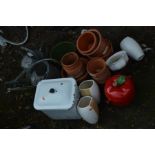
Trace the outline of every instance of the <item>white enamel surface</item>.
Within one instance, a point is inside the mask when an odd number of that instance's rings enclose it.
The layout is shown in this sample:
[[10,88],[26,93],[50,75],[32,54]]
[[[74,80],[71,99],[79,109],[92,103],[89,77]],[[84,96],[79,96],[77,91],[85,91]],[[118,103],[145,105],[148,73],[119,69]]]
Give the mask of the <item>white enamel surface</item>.
[[121,69],[125,67],[127,64],[129,59],[128,56],[125,51],[120,51],[114,54],[110,57],[108,59],[106,62],[106,63],[108,66],[112,71],[116,71]]
[[[42,80],[42,81],[38,83],[37,87],[34,101],[34,105],[35,109],[40,110],[55,110],[62,109],[62,110],[71,108],[73,106],[75,98],[74,98],[76,91],[76,86],[75,88],[76,82],[73,78],[60,78],[60,79]],[[49,90],[52,88],[57,91],[54,93],[50,93]]]
[[142,60],[144,56],[144,53],[141,47],[137,41],[130,37],[127,37],[123,39],[120,44],[121,49],[127,52],[127,54],[135,60],[138,61]]
[[92,109],[90,105],[88,105],[84,107],[80,107],[79,105],[82,99],[87,98],[85,97],[89,97],[90,96],[86,96],[81,98],[77,107],[79,113],[82,118],[87,122],[91,124],[93,124],[97,123],[98,119],[98,114],[93,110],[95,109]]
[[96,103],[100,103],[100,92],[99,88],[97,84],[94,80],[91,80],[93,83],[92,87],[90,88],[91,96],[98,102]]
[[[97,101],[97,103],[100,103],[100,91],[99,88],[97,84],[94,80],[86,80],[86,81],[84,81],[80,85],[84,84],[84,83],[86,83],[86,82],[92,82],[93,84],[91,87],[85,88],[85,90],[89,89],[89,92],[90,92],[90,96],[92,96]],[[80,89],[80,86],[79,86]],[[83,89],[84,89],[84,88]],[[82,89],[81,90],[82,90]]]

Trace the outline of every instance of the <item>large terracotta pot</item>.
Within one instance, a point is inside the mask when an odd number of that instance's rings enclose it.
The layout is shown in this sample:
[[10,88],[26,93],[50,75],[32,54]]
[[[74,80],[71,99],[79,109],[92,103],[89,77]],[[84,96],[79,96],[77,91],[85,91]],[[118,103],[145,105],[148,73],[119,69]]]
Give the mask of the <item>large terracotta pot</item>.
[[79,36],[79,38],[77,40],[77,48],[79,52],[83,55],[86,55],[90,53],[96,48],[97,44],[97,39],[94,33],[92,32],[87,31],[85,32]]
[[74,78],[78,78],[82,76],[86,71],[85,66],[84,68],[83,63],[82,61],[79,57],[75,52],[71,52],[66,54],[62,57],[61,62],[61,64],[63,68],[67,74],[69,76],[73,76]]
[[[111,55],[112,51],[112,45],[110,41],[103,37],[102,36],[100,32],[96,29],[91,29],[87,31],[80,35],[78,39],[77,40],[76,45],[78,50],[81,54],[90,57],[88,58],[97,57],[104,57],[102,58],[106,59]],[[90,40],[92,41],[91,46],[90,45]]]
[[111,74],[103,58],[97,57],[96,57],[92,59],[87,63],[87,71],[92,78],[100,84],[104,84],[106,80]]

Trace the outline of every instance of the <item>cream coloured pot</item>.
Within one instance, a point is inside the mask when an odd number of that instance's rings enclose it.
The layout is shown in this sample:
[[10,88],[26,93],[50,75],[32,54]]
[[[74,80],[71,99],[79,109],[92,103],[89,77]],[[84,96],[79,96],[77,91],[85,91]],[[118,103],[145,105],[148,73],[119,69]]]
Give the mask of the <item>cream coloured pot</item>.
[[83,81],[81,84],[80,82],[79,89],[82,96],[92,96],[97,102],[98,104],[100,101],[100,92],[99,88],[97,84],[94,80],[85,80],[87,81]]
[[98,106],[96,102],[93,98],[94,97],[89,96],[85,96],[81,98],[78,103],[77,108],[78,111],[81,117],[87,122],[91,124],[96,124],[98,120],[99,116],[99,111]]

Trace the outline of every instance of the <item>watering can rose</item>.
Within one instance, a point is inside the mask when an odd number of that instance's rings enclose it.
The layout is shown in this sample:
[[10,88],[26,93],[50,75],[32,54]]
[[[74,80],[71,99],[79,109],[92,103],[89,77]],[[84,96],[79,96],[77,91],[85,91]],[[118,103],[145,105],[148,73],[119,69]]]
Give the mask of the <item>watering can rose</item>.
[[135,95],[135,88],[134,83],[131,77],[132,76],[117,75],[115,75],[111,77],[106,81],[104,89],[105,93],[106,96],[109,102],[114,105],[119,106],[125,106],[131,103],[132,102]]

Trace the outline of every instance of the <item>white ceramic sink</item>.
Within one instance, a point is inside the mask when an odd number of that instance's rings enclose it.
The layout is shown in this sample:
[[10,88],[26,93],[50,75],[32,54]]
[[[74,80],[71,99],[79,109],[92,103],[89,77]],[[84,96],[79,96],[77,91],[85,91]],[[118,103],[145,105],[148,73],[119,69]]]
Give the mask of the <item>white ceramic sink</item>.
[[71,78],[65,78],[61,79],[43,80],[37,85],[37,89],[35,99],[35,108],[39,110],[40,106],[41,107],[44,109],[50,109],[48,108],[57,109],[69,109],[73,103],[75,91],[75,80]]
[[[61,78],[59,79],[43,80],[38,83],[35,96],[34,103],[34,107],[36,110],[40,110],[44,112],[46,111],[46,113],[50,111],[55,114],[59,116],[60,115],[61,115],[60,111],[63,111],[62,116],[64,112],[68,115],[69,112],[66,111],[69,110],[73,108],[74,106],[74,110],[77,116],[76,110],[76,106],[79,99],[79,93],[77,85],[75,79],[71,78]],[[73,110],[72,113],[73,114],[74,114]],[[58,114],[59,112],[59,115]]]

